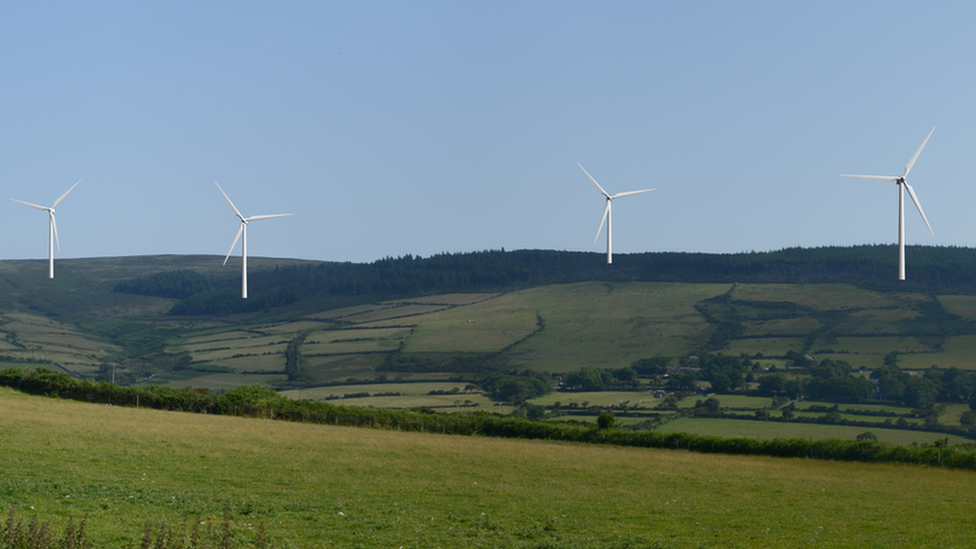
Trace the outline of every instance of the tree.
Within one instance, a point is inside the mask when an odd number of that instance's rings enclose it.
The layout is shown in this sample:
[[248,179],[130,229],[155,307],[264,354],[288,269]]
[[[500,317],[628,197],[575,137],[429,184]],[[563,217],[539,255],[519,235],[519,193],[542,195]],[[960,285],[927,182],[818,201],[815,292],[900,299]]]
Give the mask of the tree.
[[671,361],[671,357],[663,356],[656,356],[654,357],[639,359],[631,364],[631,368],[640,375],[646,377],[651,377],[664,375],[668,370],[668,366]]
[[776,374],[777,375],[766,375],[759,378],[759,384],[758,389],[761,394],[772,396],[780,394],[784,391],[785,381],[784,376]]
[[633,369],[628,367],[615,370],[611,373],[614,379],[624,384],[635,385],[638,383],[638,373]]
[[532,404],[527,404],[525,407],[525,411],[527,418],[532,419],[539,420],[544,418],[546,414],[546,410],[544,406]]
[[963,413],[960,418],[960,423],[963,425],[976,425],[976,412],[970,410]]
[[693,392],[697,391],[697,376],[692,372],[680,372],[669,378],[665,388],[672,391]]
[[608,430],[614,427],[616,423],[616,419],[613,413],[608,411],[604,411],[598,416],[597,420],[598,428],[601,430]]
[[600,391],[606,389],[607,382],[600,371],[592,368],[586,368],[576,372],[572,372],[566,375],[564,379],[564,384],[568,390],[589,391]]
[[856,436],[856,440],[861,441],[865,441],[869,440],[873,441],[877,441],[877,438],[875,434],[869,431],[860,434]]

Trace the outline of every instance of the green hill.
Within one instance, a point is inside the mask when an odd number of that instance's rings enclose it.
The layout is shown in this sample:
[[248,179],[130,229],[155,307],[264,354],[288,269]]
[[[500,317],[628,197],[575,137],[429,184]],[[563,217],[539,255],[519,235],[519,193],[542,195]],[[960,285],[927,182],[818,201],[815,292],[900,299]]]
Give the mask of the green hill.
[[567,373],[584,369],[623,369],[642,359],[663,355],[673,360],[703,352],[752,357],[764,370],[787,366],[795,355],[842,361],[855,369],[879,369],[887,364],[912,371],[938,367],[976,370],[976,299],[971,274],[976,272],[976,250],[956,248],[909,247],[912,264],[909,284],[895,282],[892,245],[733,254],[624,254],[611,267],[601,262],[601,254],[526,250],[382,259],[366,265],[253,257],[249,279],[252,299],[239,299],[239,271],[216,256],[161,256],[60,260],[55,280],[44,277],[44,261],[0,261],[1,362],[23,367],[50,362],[78,375],[131,383],[139,380],[219,389],[250,383],[313,385],[465,380],[491,372]]

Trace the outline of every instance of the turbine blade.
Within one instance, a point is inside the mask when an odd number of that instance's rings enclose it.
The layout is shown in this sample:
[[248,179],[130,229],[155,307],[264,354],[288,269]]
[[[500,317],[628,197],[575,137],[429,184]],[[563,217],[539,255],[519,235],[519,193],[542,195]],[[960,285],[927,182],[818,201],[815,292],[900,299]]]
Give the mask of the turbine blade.
[[80,182],[81,180],[77,181],[72,187],[57,199],[51,206],[51,208],[53,208],[57,206],[57,204],[65,198]]
[[241,222],[238,230],[226,257],[222,265],[225,265],[229,258],[237,242],[241,235],[245,225],[244,222]]
[[577,163],[578,165],[584,172],[587,176],[593,183],[599,191],[601,193],[608,198],[610,198],[610,196],[581,165]]
[[57,248],[60,252],[60,247],[57,229],[56,223],[56,219],[53,211],[49,210],[49,214],[51,227],[54,235]]
[[244,219],[243,215],[239,211],[219,185],[215,181],[215,184],[230,206],[235,214],[243,221]]
[[644,190],[634,191],[618,193],[611,197],[613,199],[626,196],[652,191],[654,191],[657,189],[646,189]]
[[48,210],[49,208],[30,203],[22,201],[15,199],[11,199],[12,201],[32,207],[41,210]]
[[598,231],[594,240],[594,244],[598,240],[603,226],[605,222],[611,207],[611,202],[612,201],[608,200],[602,216],[600,224],[598,228]]
[[909,194],[926,224],[930,231],[930,233],[934,235],[934,232],[931,227],[928,221],[913,189],[907,182],[904,184]]
[[255,220],[265,219],[272,218],[288,216],[293,215],[290,213],[285,214],[281,214],[263,215],[258,215],[250,217],[245,220],[249,222]]
[[858,178],[874,180],[889,182],[894,182],[898,180],[898,177],[894,176],[880,176],[864,175],[860,175],[840,174],[840,176],[845,177]]
[[905,167],[905,171],[902,177],[906,177],[916,161],[922,150],[933,133],[935,128],[933,128],[928,135],[914,155]]

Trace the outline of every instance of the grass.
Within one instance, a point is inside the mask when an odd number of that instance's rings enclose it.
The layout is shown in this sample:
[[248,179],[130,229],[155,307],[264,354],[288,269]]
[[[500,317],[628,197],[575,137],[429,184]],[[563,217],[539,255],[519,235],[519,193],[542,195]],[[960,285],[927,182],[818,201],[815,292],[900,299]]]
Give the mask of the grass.
[[746,323],[744,330],[743,335],[747,337],[756,336],[800,336],[816,330],[822,325],[817,319],[810,317],[797,317],[793,318],[776,319]]
[[[13,313],[0,316],[0,337],[4,338],[0,344],[0,352],[11,357],[48,361],[82,374],[94,374],[102,362],[109,360],[122,350],[119,346],[107,343],[99,338],[85,334],[71,326],[57,322],[41,316]],[[13,338],[11,342],[5,338]]]
[[412,318],[410,323],[416,325],[414,332],[406,341],[404,352],[485,352],[498,351],[526,337],[537,329],[536,310],[520,296],[520,291],[459,308],[453,308]]
[[811,349],[814,353],[827,351],[866,354],[884,355],[893,351],[901,353],[925,353],[932,352],[933,348],[913,337],[836,337],[820,341]]
[[[876,435],[879,441],[902,445],[921,444],[930,444],[939,439],[948,438],[951,444],[967,444],[973,441],[958,436],[927,432],[885,428],[801,423],[789,422],[744,420],[709,418],[681,418],[665,424],[657,429],[663,432],[682,432],[716,436],[754,438],[758,439],[795,438],[823,439],[834,438],[852,440],[865,431],[870,431]],[[848,416],[852,419],[865,419],[859,416]],[[778,417],[778,411],[772,414]]]
[[88,515],[87,528],[98,547],[136,546],[146,521],[179,525],[186,519],[219,524],[226,505],[235,529],[261,526],[283,547],[494,547],[505,548],[550,547],[808,547],[971,546],[976,540],[968,518],[976,501],[971,472],[904,466],[699,454],[670,450],[620,448],[345,428],[110,407],[25,396],[3,388],[0,397],[0,503],[61,523]]
[[542,371],[565,372],[587,367],[600,368],[619,368],[628,366],[636,360],[656,355],[679,356],[703,344],[711,334],[712,329],[694,308],[696,302],[726,292],[729,285],[648,283],[604,284],[594,282],[543,287],[525,291],[520,297],[530,309],[538,310],[546,323],[544,330],[511,349],[512,360],[521,367]]
[[753,339],[745,338],[732,340],[726,347],[726,353],[735,354],[746,353],[750,355],[754,355],[758,353],[769,356],[781,356],[786,355],[789,351],[800,352],[804,350],[804,340],[801,338],[775,337],[773,338],[757,338]]
[[211,390],[230,390],[245,385],[261,384],[270,385],[283,383],[287,380],[284,374],[247,374],[242,372],[226,373],[213,373],[190,370],[183,370],[176,372],[155,376],[147,382],[138,385],[162,385],[181,389],[186,387],[205,388]]
[[[768,397],[757,397],[741,395],[723,395],[714,395],[714,398],[718,399],[722,408],[751,409],[761,409],[771,406],[773,399]],[[693,408],[698,400],[704,401],[707,397],[700,397],[690,397],[682,399],[678,404],[678,408]]]
[[749,301],[790,302],[816,310],[874,309],[905,306],[906,299],[893,294],[888,294],[865,290],[846,284],[737,284],[733,292],[733,300]]
[[647,408],[652,408],[660,403],[661,399],[655,398],[646,392],[615,391],[593,392],[553,392],[548,395],[531,400],[531,404],[550,406],[557,402],[565,409],[572,404],[581,405],[585,403],[589,406],[597,406],[603,408],[620,405],[626,403],[628,407]]
[[965,370],[976,370],[976,335],[962,335],[947,338],[943,344],[941,352],[929,354],[899,355],[897,361],[898,366],[905,369],[927,369],[933,365],[937,365],[942,368],[949,368],[953,367]]
[[976,296],[951,295],[936,296],[945,310],[950,313],[971,321],[976,321]]

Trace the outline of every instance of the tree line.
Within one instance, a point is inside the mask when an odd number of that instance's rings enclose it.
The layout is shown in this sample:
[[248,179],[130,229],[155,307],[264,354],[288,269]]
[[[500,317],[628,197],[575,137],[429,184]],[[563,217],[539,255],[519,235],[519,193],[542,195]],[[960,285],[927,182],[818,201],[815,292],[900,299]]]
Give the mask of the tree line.
[[722,254],[667,252],[618,255],[613,265],[606,265],[600,253],[541,250],[492,250],[464,253],[443,253],[424,258],[417,256],[388,257],[369,263],[346,263],[326,262],[254,271],[248,275],[253,297],[243,301],[238,296],[239,277],[207,277],[191,271],[171,271],[118,283],[114,291],[181,299],[170,311],[173,315],[214,315],[265,310],[312,297],[339,300],[354,297],[381,299],[450,292],[495,291],[549,284],[597,280],[714,283],[846,283],[881,291],[898,290],[976,294],[976,249],[955,247],[908,246],[907,251],[911,259],[911,275],[907,281],[896,281],[897,253],[895,245],[866,245],[849,247],[791,248],[777,251]]

